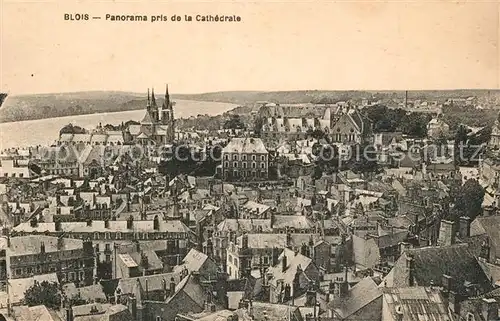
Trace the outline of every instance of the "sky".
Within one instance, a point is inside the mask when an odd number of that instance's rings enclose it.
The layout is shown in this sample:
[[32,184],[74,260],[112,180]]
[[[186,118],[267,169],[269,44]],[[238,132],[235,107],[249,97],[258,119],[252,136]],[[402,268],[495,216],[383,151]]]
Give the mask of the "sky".
[[[97,90],[117,90],[143,92],[149,87],[163,88],[168,82],[172,93],[195,93],[232,90],[291,90],[308,89],[341,90],[404,90],[419,89],[500,88],[500,13],[498,1],[483,2],[437,1],[268,1],[264,2],[234,1],[71,1],[1,0],[0,90],[12,94],[46,93]],[[103,18],[107,14],[180,15],[212,14],[237,15],[243,20],[239,23],[167,22],[110,22]],[[102,20],[64,21],[64,13],[87,13],[91,16],[103,16]]]

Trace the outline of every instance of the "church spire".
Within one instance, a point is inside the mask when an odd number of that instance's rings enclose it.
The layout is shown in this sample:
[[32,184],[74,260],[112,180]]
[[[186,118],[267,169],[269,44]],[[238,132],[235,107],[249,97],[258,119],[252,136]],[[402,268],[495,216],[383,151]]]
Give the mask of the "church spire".
[[151,105],[154,107],[156,107],[156,102],[154,92],[154,87],[152,87],[152,92],[151,101]]
[[149,107],[151,102],[150,101],[150,90],[148,87],[147,98],[147,106]]
[[168,88],[168,84],[166,84],[165,101],[165,106],[166,108],[170,108],[171,105],[170,100],[169,92]]

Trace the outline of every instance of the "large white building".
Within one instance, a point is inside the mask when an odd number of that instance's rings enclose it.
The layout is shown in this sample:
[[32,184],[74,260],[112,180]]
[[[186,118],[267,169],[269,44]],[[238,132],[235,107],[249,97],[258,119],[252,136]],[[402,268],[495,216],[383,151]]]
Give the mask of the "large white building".
[[268,179],[269,154],[262,140],[258,138],[233,138],[222,151],[222,174],[224,178],[239,179],[246,179],[250,180],[255,179]]

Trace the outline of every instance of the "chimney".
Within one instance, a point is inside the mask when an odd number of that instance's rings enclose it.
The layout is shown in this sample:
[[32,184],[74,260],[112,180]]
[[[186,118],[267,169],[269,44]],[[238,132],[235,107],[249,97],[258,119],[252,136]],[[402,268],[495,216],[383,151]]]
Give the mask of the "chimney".
[[60,237],[58,237],[57,242],[57,247],[58,251],[62,251],[64,248],[64,238]]
[[154,230],[158,231],[159,229],[159,219],[157,214],[154,218],[153,223]]
[[443,277],[441,282],[443,287],[443,291],[446,295],[444,296],[447,296],[450,292],[454,290],[453,287],[453,277],[449,276],[451,275],[443,274]]
[[466,238],[470,236],[470,218],[465,216],[463,216],[459,218],[459,236],[461,239]]
[[454,226],[454,222],[445,220],[442,220],[440,226],[438,242],[438,246],[448,246],[454,244],[455,239]]
[[276,266],[278,264],[279,260],[279,249],[277,247],[273,247],[272,252],[272,259],[271,266]]
[[176,285],[173,277],[171,277],[169,285],[169,292],[170,296],[171,296],[175,294],[175,291]]
[[56,219],[54,223],[55,229],[56,233],[57,232],[61,231],[61,222],[58,218],[57,221]]
[[493,298],[483,298],[482,301],[482,310],[483,320],[488,321],[497,320],[499,315],[498,312],[498,307],[499,309],[498,302]]
[[282,272],[285,272],[287,267],[287,257],[284,253],[282,259]]
[[44,254],[45,252],[45,246],[44,242],[41,242],[40,249],[40,253]]
[[409,254],[411,253],[407,253],[405,254],[406,262],[406,268],[408,271],[408,286],[410,286],[410,287],[414,285],[414,262],[413,255]]
[[248,249],[248,236],[245,232],[245,234],[243,234],[242,239],[242,243],[241,248],[244,250]]
[[127,229],[129,229],[129,230],[133,228],[133,223],[134,219],[132,215],[130,215],[130,216],[127,220]]
[[128,304],[128,308],[132,316],[133,320],[137,320],[137,300],[134,294],[129,297]]
[[406,242],[400,242],[399,244],[400,250],[400,254],[404,253],[407,249],[408,250],[412,248],[412,245],[410,243]]
[[314,288],[314,282],[312,281],[310,281],[309,286],[306,293],[306,301],[305,306],[308,307],[314,307],[316,303],[316,292]]
[[74,321],[73,312],[72,307],[71,306],[67,306],[66,309],[66,321]]
[[450,310],[455,314],[460,314],[460,295],[454,291],[450,291],[448,294],[448,305]]

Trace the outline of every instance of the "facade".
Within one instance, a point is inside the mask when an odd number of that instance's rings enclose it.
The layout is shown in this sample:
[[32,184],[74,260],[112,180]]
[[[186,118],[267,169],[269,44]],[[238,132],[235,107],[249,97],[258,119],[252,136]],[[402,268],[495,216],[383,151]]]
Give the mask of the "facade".
[[108,220],[100,221],[72,222],[34,223],[35,222],[22,223],[13,229],[13,233],[19,235],[23,235],[31,233],[45,233],[46,235],[57,236],[65,235],[73,238],[87,240],[92,239],[96,261],[101,278],[110,278],[115,274],[114,269],[118,253],[117,248],[121,243],[134,240],[145,241],[164,240],[165,244],[165,251],[171,256],[175,256],[184,257],[189,250],[192,239],[192,231],[180,221],[165,221],[161,220],[157,217],[153,220],[147,220],[135,221],[130,218],[126,221],[112,221]]
[[222,175],[227,179],[240,179],[244,180],[259,179],[267,179],[269,171],[269,153],[265,147],[263,141],[258,138],[233,138],[226,147],[222,150]]
[[282,138],[295,140],[307,138],[308,132],[320,130],[332,138],[332,142],[337,143],[354,144],[361,143],[369,126],[366,120],[362,116],[358,109],[347,102],[340,102],[332,106],[322,105],[303,106],[301,105],[288,106],[272,105],[263,105],[259,111],[260,116],[264,119],[261,136],[266,139],[273,140]]
[[245,234],[236,239],[235,242],[230,242],[227,251],[227,260],[226,265],[229,278],[234,279],[238,279],[247,276],[252,269],[258,269],[272,266],[273,262],[276,263],[278,255],[287,245],[288,236],[285,234]]
[[26,159],[4,158],[0,159],[0,177],[25,178],[30,178],[31,173],[28,166],[30,162]]
[[30,235],[26,236],[10,237],[5,252],[7,259],[7,273],[10,279],[19,279],[32,277],[38,275],[57,273],[59,279],[61,283],[73,282],[78,285],[83,286],[94,284],[95,264],[92,242],[66,238],[41,235]]
[[137,143],[146,144],[152,143],[158,145],[163,145],[172,143],[175,138],[175,123],[173,111],[174,102],[171,101],[167,85],[163,105],[158,107],[154,93],[154,88],[152,91],[151,98],[148,90],[148,97],[145,116],[144,116],[139,125],[135,124],[129,125],[126,135],[127,139]]
[[491,136],[490,140],[488,144],[488,147],[494,150],[498,150],[500,147],[500,123],[499,119],[497,119],[492,129]]
[[449,134],[450,129],[448,124],[446,124],[439,116],[434,118],[427,124],[427,135],[429,138],[436,139],[440,138],[445,137]]

